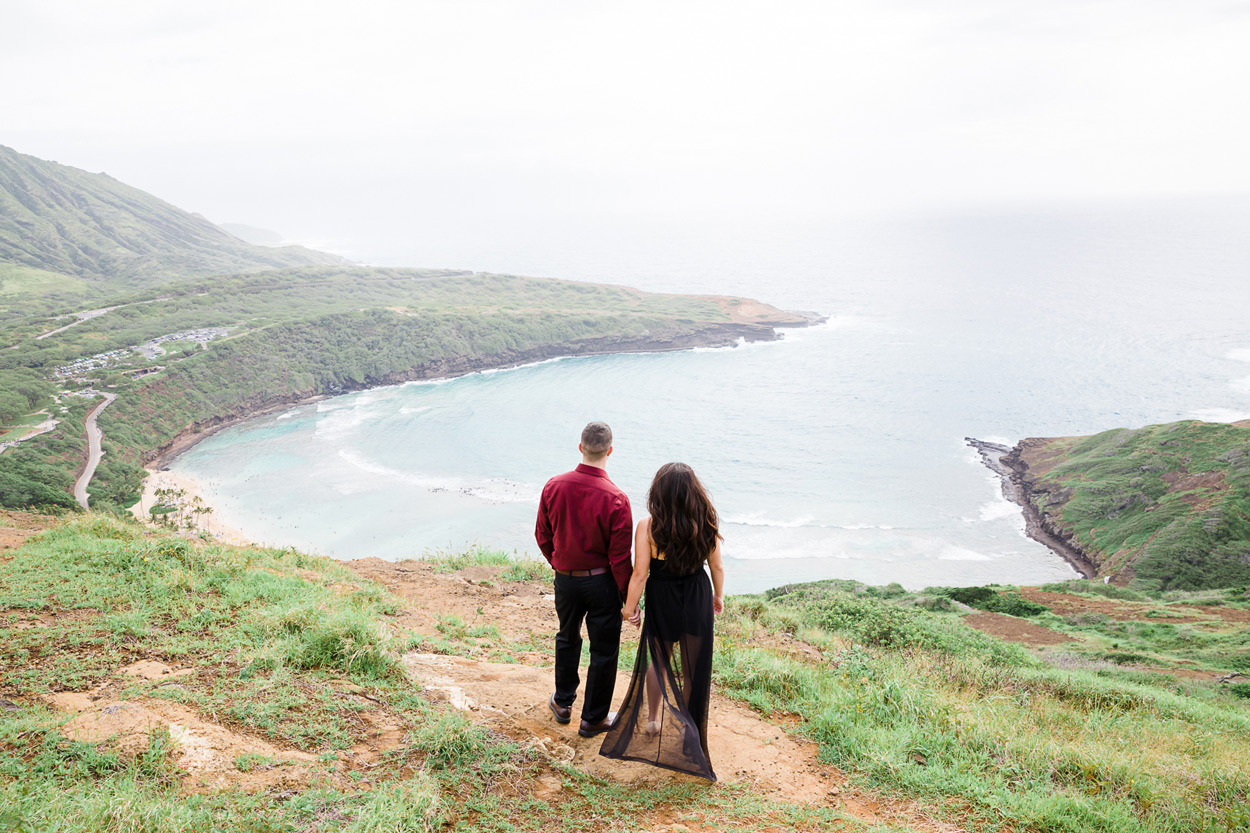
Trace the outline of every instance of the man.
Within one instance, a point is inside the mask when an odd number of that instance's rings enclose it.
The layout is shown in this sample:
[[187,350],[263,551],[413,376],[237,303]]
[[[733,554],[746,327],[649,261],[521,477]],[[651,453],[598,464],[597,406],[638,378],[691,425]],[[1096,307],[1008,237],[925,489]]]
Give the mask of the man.
[[559,621],[555,661],[555,691],[548,704],[558,723],[569,724],[579,682],[583,619],[591,645],[579,734],[587,738],[609,730],[615,725],[616,715],[609,713],[616,675],[621,627],[621,606],[631,573],[632,514],[628,498],[608,477],[604,466],[612,451],[612,432],[604,422],[590,422],[583,430],[579,447],[583,462],[572,471],[552,478],[543,489],[534,533],[539,547],[555,571],[555,605]]

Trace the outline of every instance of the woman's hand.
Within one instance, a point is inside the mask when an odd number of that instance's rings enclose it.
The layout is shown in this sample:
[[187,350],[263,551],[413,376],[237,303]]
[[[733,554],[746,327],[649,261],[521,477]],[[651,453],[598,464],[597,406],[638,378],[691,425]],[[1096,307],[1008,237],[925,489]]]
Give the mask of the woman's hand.
[[723,596],[718,595],[714,595],[713,600],[713,608],[714,614],[719,614],[723,612],[724,607]]
[[628,622],[636,627],[640,626],[641,617],[641,613],[638,607],[634,606],[632,611],[622,608],[622,620]]

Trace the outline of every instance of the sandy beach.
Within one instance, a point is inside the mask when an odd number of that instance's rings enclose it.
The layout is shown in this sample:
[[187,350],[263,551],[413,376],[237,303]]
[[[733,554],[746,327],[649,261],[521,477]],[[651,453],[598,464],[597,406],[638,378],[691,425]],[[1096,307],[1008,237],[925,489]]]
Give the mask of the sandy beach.
[[[148,469],[140,502],[129,510],[142,522],[151,524],[149,510],[157,503],[155,492],[162,488],[183,490],[187,500],[198,496],[204,505],[211,507],[212,505],[198,481],[164,470]],[[257,544],[238,530],[219,520],[215,511],[195,516],[195,524],[198,529],[225,543],[237,545],[253,545]]]

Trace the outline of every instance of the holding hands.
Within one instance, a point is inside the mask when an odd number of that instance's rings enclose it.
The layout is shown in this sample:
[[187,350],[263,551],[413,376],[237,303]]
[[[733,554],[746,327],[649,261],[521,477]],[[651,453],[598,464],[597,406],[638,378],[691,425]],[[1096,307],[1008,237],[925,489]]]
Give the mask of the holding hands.
[[626,608],[622,608],[622,620],[628,622],[638,628],[641,622],[641,612],[637,605],[634,605],[632,609]]

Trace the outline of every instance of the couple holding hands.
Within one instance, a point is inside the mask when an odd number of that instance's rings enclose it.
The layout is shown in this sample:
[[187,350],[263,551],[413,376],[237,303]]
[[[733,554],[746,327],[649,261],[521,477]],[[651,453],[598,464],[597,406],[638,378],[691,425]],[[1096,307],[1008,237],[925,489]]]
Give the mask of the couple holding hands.
[[[581,433],[582,463],[570,472],[552,478],[543,489],[535,531],[538,546],[555,571],[555,605],[559,623],[555,659],[555,691],[548,704],[558,723],[570,723],[579,683],[583,620],[589,639],[589,662],[579,732],[584,737],[606,734],[599,753],[607,757],[640,761],[716,780],[707,751],[707,721],[712,660],[713,615],[723,610],[723,570],[717,514],[704,488],[688,465],[667,463],[655,475],[648,492],[648,516],[634,527],[629,499],[606,475],[606,462],[612,451],[612,432],[604,422],[590,422]],[[611,712],[623,620],[642,628],[632,679],[619,712]],[[645,617],[639,606],[645,592]]]

